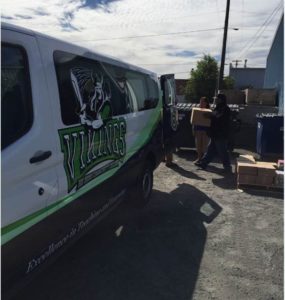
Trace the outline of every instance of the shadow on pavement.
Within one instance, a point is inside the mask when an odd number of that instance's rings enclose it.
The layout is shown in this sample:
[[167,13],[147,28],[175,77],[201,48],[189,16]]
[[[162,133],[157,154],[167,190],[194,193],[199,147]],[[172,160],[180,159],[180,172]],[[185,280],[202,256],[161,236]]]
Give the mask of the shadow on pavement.
[[187,160],[195,160],[197,155],[197,153],[195,149],[190,148],[184,149],[186,148],[182,149],[180,147],[176,152],[175,154],[179,157],[183,158]]
[[197,180],[201,180],[205,181],[206,179],[199,176],[193,172],[186,170],[180,166],[174,163],[168,168],[170,168],[174,171],[178,173],[182,176],[188,178],[194,179]]
[[221,212],[222,208],[195,187],[183,184],[169,194],[154,189],[151,201],[144,210],[136,210],[125,202],[104,221],[82,238],[32,283],[24,289],[18,299],[54,299],[60,299],[133,300],[146,300],[191,299],[195,288],[207,235],[207,231],[203,222],[211,223],[217,215]]
[[245,193],[249,194],[253,196],[265,197],[269,197],[277,199],[284,200],[284,190],[280,189],[280,190],[273,191],[275,190],[267,190],[262,188],[258,189],[257,187],[244,187],[242,186],[238,188],[243,191]]
[[213,179],[212,180],[213,184],[217,186],[222,189],[227,190],[236,190],[237,188],[236,178],[235,174],[225,174],[223,178]]
[[222,174],[223,170],[223,168],[221,164],[221,168],[219,168],[210,164],[209,164],[205,170],[205,172],[211,173]]
[[[196,166],[195,167],[194,161],[196,157],[196,153],[195,149],[179,149],[175,154],[179,157],[193,162],[193,168],[195,168],[195,170],[202,170],[200,167]],[[204,172],[220,174],[224,176],[223,173],[223,167],[220,159],[217,155],[213,160],[207,167]],[[235,154],[231,154],[231,160],[232,168],[234,168],[234,159],[232,159],[238,155]],[[195,173],[191,172],[191,175],[187,178],[191,178],[198,179],[196,178],[195,177]],[[212,165],[212,163],[216,163],[220,164],[220,167],[215,167],[217,166]],[[184,176],[183,174],[180,175]],[[202,179],[201,176],[200,179]]]

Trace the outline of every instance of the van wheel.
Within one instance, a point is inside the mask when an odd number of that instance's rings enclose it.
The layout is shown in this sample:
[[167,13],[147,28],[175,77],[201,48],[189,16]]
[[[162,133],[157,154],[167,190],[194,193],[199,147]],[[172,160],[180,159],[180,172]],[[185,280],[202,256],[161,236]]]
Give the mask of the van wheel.
[[151,163],[146,163],[138,179],[136,190],[135,201],[137,206],[142,207],[146,205],[149,201],[151,196],[153,185],[153,170],[150,164]]

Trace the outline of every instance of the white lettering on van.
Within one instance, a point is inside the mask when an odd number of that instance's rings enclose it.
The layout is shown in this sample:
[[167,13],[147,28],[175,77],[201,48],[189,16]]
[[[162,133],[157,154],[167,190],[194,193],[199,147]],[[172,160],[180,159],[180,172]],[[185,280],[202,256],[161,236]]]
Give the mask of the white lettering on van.
[[113,134],[114,140],[113,147],[113,151],[115,154],[119,154],[119,150],[118,141],[117,137],[119,136],[119,128],[118,124],[114,124],[113,129]]
[[[71,154],[71,150],[70,139],[69,135],[65,135],[63,136],[67,146],[67,150],[68,154],[67,159],[67,163],[69,170],[70,175],[74,180],[74,160],[70,158],[72,157]],[[73,148],[74,152],[75,152],[75,144]]]
[[29,261],[28,266],[26,270],[26,274],[30,273],[32,271],[41,264],[50,256],[56,251],[58,250],[66,244],[72,238],[78,233],[86,227],[94,220],[97,218],[120,199],[122,199],[122,196],[125,194],[126,190],[122,190],[119,194],[114,197],[109,199],[100,209],[92,211],[87,219],[78,222],[78,223],[76,227],[72,227],[71,231],[62,238],[62,239],[55,243],[53,242],[48,246],[47,250],[42,253],[39,257],[35,258],[33,258]]
[[105,133],[105,152],[104,150],[105,154],[104,152],[105,156],[107,154],[107,150],[108,150],[108,154],[111,154],[112,152],[111,138],[112,132],[112,125],[107,126],[109,127],[106,126],[104,129]]
[[[92,160],[96,159],[96,156],[94,152],[95,148],[95,140],[94,142],[95,136],[95,131],[93,132],[90,131],[92,130],[88,130],[88,147],[87,160],[87,164],[89,164]],[[90,154],[92,154],[91,158],[90,155]]]
[[[86,179],[96,165],[104,161],[109,161],[109,165],[114,167],[119,165],[113,164],[114,161],[119,161],[126,153],[126,144],[125,140],[126,132],[126,123],[124,118],[111,120],[99,129],[93,130],[92,129],[80,126],[59,130],[61,141],[61,149],[64,154],[64,167],[67,175],[68,187],[68,193],[77,185],[77,188],[82,187],[82,183],[86,184],[88,182]],[[103,173],[97,171],[104,168],[102,167],[98,169],[94,169],[93,176],[95,171],[99,175]],[[90,180],[95,179],[94,175]]]
[[81,154],[80,156],[81,164],[80,168],[83,169],[85,168],[85,165],[83,159],[83,154],[85,150],[84,143],[84,138],[85,134],[84,131],[80,131],[81,141]]
[[29,263],[28,268],[26,272],[27,273],[28,273],[34,269],[37,265],[37,263],[35,259],[32,259]]
[[99,134],[99,140],[98,153],[98,157],[101,157],[102,155],[102,151],[101,153],[102,148],[101,150],[102,146],[102,132],[100,129]]
[[126,123],[120,123],[120,138],[121,146],[119,147],[120,151],[120,155],[123,156],[126,154],[126,145],[124,135],[125,137],[126,131]]

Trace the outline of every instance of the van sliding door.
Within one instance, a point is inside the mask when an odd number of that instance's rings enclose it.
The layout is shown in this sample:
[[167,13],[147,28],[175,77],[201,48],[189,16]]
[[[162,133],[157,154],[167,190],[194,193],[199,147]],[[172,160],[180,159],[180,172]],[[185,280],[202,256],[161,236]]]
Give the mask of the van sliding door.
[[36,40],[33,36],[9,30],[2,30],[2,63],[1,67],[2,81],[1,86],[2,124],[2,244],[11,241],[16,237],[26,231],[32,226],[46,217],[45,208],[49,200],[57,197],[57,179],[54,167],[55,153],[56,153],[54,139],[50,132],[52,125],[50,121],[50,110],[40,57]]

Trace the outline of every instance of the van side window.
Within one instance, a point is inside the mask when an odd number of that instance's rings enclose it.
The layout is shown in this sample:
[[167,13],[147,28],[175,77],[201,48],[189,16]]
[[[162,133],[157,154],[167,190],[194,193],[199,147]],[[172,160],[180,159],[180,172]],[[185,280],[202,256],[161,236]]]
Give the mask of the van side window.
[[119,67],[108,64],[103,64],[103,66],[113,79],[118,82],[123,79],[124,83],[124,87],[126,91],[129,95],[129,100],[127,104],[131,111],[140,111],[155,108],[158,102],[158,87],[156,83],[152,78],[145,74]]
[[1,106],[2,104],[1,117],[2,134],[1,143],[1,149],[4,149],[28,132],[32,125],[33,119],[32,98],[27,55],[24,49],[20,46],[18,46],[2,43],[1,60]]
[[172,82],[169,80],[165,80],[164,86],[165,94],[165,102],[167,105],[171,105],[175,104],[175,92],[173,88]]
[[148,100],[150,108],[155,108],[157,105],[159,100],[158,89],[158,84],[149,76],[147,76],[146,79],[148,90]]
[[158,102],[158,88],[154,80],[149,77],[149,76],[135,72],[128,72],[127,75],[127,79],[134,92],[136,99],[138,110],[141,111],[150,109],[155,108]]
[[[131,103],[131,96],[126,87],[126,81],[124,76],[114,78],[106,69],[101,62],[91,59],[68,53],[60,51],[54,51],[54,61],[56,70],[60,99],[62,120],[65,125],[71,125],[80,123],[85,124],[101,118],[105,119],[113,116],[126,114],[133,111],[133,107]],[[108,103],[108,110],[104,109]]]

